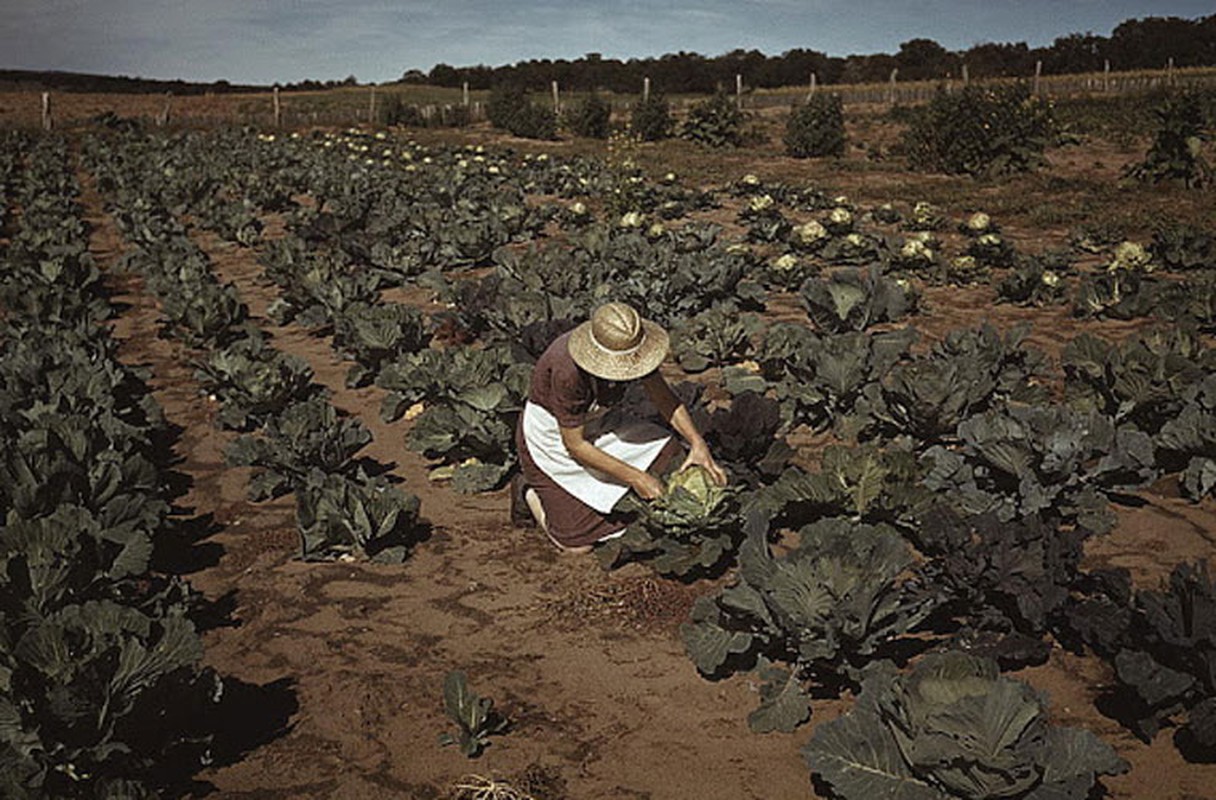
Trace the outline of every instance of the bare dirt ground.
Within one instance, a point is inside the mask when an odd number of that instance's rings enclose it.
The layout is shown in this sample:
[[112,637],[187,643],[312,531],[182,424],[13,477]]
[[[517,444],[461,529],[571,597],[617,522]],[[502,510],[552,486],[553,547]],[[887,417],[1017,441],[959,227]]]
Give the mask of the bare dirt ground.
[[[125,361],[150,367],[154,394],[181,433],[176,449],[191,489],[179,502],[187,529],[197,532],[177,565],[206,597],[231,607],[231,623],[206,633],[206,662],[240,686],[265,687],[251,694],[250,720],[262,712],[286,724],[250,737],[261,746],[225,756],[199,776],[216,798],[441,798],[466,774],[497,775],[541,798],[609,798],[727,800],[815,796],[798,750],[818,725],[848,708],[848,698],[816,700],[812,722],[792,734],[752,735],[745,718],[757,701],[757,686],[745,675],[712,683],[698,676],[676,632],[696,596],[715,587],[662,580],[636,565],[606,574],[590,557],[558,556],[538,531],[508,526],[506,493],[464,497],[427,480],[427,463],[402,444],[408,422],[379,422],[380,389],[344,389],[345,369],[325,340],[264,318],[276,290],[261,283],[255,252],[196,233],[219,278],[234,283],[276,348],[307,358],[338,407],[359,417],[376,438],[362,454],[387,465],[421,501],[432,532],[403,566],[299,562],[292,499],[252,505],[244,496],[249,471],[223,465],[223,448],[232,437],[214,422],[214,405],[200,393],[190,362],[200,354],[158,336],[156,302],[138,279],[114,269],[124,245],[95,192],[83,197],[94,232],[91,247],[125,310],[113,325]],[[1061,723],[1088,727],[1110,743],[1133,765],[1129,774],[1104,781],[1112,797],[1187,800],[1216,797],[1216,766],[1185,763],[1165,731],[1146,746],[1096,710],[1094,701],[1110,678],[1101,662],[1056,649],[1046,664],[1017,675],[1050,695],[1053,716]],[[1126,566],[1141,585],[1155,585],[1177,561],[1212,555],[1216,528],[1216,504],[1189,504],[1164,484],[1138,507],[1121,509],[1116,531],[1092,542],[1088,557],[1096,564]],[[991,306],[991,289],[927,292],[931,315],[915,322],[932,332],[990,319],[1000,327],[1025,319],[1035,323],[1031,342],[1053,352],[1080,328],[1063,310],[1035,311]],[[451,668],[467,671],[474,691],[493,698],[512,724],[475,762],[437,743],[438,734],[454,729],[442,710],[441,680]],[[1131,327],[1111,325],[1104,332],[1117,336]]]

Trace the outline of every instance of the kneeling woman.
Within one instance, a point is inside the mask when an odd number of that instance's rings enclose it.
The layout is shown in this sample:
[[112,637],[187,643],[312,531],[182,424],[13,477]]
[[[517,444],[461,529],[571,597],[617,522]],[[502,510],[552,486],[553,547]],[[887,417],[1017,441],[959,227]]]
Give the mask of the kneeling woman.
[[535,518],[560,550],[585,553],[596,542],[621,532],[629,520],[615,509],[630,489],[643,499],[655,499],[663,493],[663,484],[654,473],[661,472],[682,449],[668,431],[652,423],[635,422],[604,430],[602,411],[619,399],[630,381],[639,381],[663,418],[687,442],[688,454],[681,467],[697,464],[706,468],[718,483],[725,484],[727,476],[715,461],[689,414],[658,370],[668,351],[669,334],[657,324],[640,318],[632,306],[612,302],[597,309],[589,320],[553,341],[535,365],[528,399],[520,419],[517,440],[524,484],[523,497]]

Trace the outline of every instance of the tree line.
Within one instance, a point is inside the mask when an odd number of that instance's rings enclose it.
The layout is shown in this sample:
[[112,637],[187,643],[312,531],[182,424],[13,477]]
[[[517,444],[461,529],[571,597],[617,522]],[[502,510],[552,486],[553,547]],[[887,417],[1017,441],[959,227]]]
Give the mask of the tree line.
[[971,78],[1031,76],[1040,60],[1046,75],[1102,71],[1108,61],[1115,70],[1162,69],[1172,60],[1176,67],[1216,66],[1216,14],[1192,20],[1176,17],[1149,17],[1122,21],[1109,36],[1075,33],[1056,38],[1050,46],[1033,48],[1024,43],[981,43],[962,51],[950,51],[932,39],[914,38],[901,44],[897,53],[835,57],[810,49],[794,49],[772,57],[759,51],[739,49],[714,57],[683,51],[654,58],[617,60],[592,52],[574,60],[535,59],[497,67],[482,65],[461,68],[439,63],[427,73],[414,69],[403,74],[402,81],[458,88],[467,81],[471,89],[487,89],[503,83],[544,90],[554,81],[573,90],[636,93],[647,76],[666,93],[708,93],[723,87],[733,87],[737,73],[743,75],[749,88],[769,88],[807,84],[813,72],[820,85],[885,82],[896,69],[899,80],[938,80],[961,77],[964,64]]

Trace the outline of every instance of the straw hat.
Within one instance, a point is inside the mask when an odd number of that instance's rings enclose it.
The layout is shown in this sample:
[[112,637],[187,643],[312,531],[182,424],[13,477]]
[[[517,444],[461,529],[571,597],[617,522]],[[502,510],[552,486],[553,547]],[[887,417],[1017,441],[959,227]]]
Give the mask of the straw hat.
[[609,380],[620,381],[640,378],[655,370],[668,354],[669,334],[658,324],[641,318],[630,305],[615,302],[599,306],[590,318],[572,331],[568,344],[569,353],[578,366],[594,376]]

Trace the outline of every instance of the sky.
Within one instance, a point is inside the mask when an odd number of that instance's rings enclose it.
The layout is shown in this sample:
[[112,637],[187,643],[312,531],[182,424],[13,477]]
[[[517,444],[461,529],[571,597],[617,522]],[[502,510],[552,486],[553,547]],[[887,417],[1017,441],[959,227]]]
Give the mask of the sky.
[[655,57],[684,50],[712,57],[741,47],[773,55],[799,47],[838,56],[897,52],[900,42],[927,37],[954,51],[985,42],[1025,42],[1031,46],[1049,45],[1056,37],[1078,32],[1108,35],[1123,19],[1171,15],[1191,19],[1216,13],[1212,0],[1003,0],[673,0],[663,3],[634,0],[443,0],[439,2],[363,0],[1,0],[0,5],[0,68],[68,71],[147,78],[263,84],[342,79],[353,74],[362,83],[396,80],[410,68],[428,72],[435,64],[497,66],[534,58],[575,59],[591,51],[619,59]]

